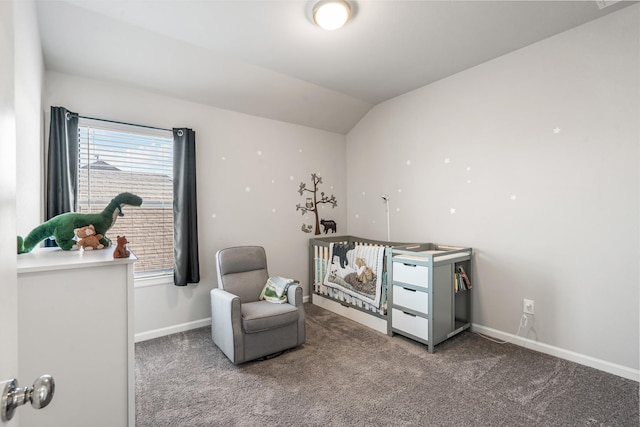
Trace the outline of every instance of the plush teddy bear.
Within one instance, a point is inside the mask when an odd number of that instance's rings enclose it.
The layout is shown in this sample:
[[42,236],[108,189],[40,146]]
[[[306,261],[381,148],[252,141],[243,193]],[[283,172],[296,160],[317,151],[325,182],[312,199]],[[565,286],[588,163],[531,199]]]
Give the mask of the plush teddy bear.
[[88,225],[83,227],[74,229],[74,234],[77,239],[77,243],[73,245],[72,250],[76,250],[82,248],[85,250],[101,249],[104,248],[104,245],[100,243],[100,239],[104,238],[102,234],[96,234],[96,231],[93,225]]
[[126,244],[129,243],[125,236],[117,236],[117,245],[114,251],[113,256],[115,258],[128,258],[130,255],[130,251],[126,248]]
[[372,281],[375,277],[375,275],[371,269],[371,268],[367,266],[365,260],[362,258],[356,258],[355,262],[357,267],[356,272],[357,278],[360,282],[365,283]]

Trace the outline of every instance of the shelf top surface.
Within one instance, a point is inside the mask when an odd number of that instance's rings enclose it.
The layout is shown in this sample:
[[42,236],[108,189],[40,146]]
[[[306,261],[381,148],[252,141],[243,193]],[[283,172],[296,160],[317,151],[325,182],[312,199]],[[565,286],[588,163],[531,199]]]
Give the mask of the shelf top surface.
[[[455,252],[448,250],[428,250],[415,252],[410,254],[403,253],[392,256],[394,261],[402,262],[402,260],[415,261],[428,261],[432,259],[435,262],[443,261],[447,260],[466,259],[471,256],[471,249],[465,250],[467,248],[456,248]],[[462,251],[458,251],[458,249],[462,249]]]
[[127,258],[113,258],[113,253],[115,249],[115,245],[104,249],[89,251],[80,250],[74,251],[65,251],[59,248],[36,248],[31,252],[17,255],[17,270],[18,274],[42,271],[72,269],[75,268],[82,268],[100,265],[109,265],[134,263],[137,259],[133,253]]

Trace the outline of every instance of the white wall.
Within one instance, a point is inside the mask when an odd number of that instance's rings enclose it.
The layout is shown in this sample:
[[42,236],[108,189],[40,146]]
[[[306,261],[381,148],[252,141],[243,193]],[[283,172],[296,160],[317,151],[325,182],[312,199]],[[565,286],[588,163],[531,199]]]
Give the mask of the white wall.
[[637,377],[639,350],[639,123],[639,5],[635,5],[384,103],[374,108],[347,136],[347,189],[349,234],[386,240],[386,219],[381,194],[391,195],[391,240],[429,242],[472,246],[475,250],[473,320],[476,325],[514,335],[522,313],[522,298],[535,299],[535,325],[525,336],[544,345],[618,366]]
[[346,228],[345,136],[223,110],[147,92],[116,84],[85,79],[47,71],[45,84],[44,107],[47,112],[51,105],[60,105],[86,116],[165,128],[190,127],[196,131],[198,214],[201,283],[178,288],[171,284],[136,288],[136,333],[139,338],[148,338],[185,327],[204,324],[210,315],[209,290],[216,286],[214,256],[216,251],[228,246],[255,244],[266,247],[270,273],[300,279],[308,296],[308,238],[313,236],[301,231],[302,223],[311,224],[314,218],[306,218],[296,211],[296,204],[305,201],[298,193],[300,182],[310,183],[310,174],[317,171],[325,180],[320,190],[335,194],[338,201],[338,208],[324,208],[322,217],[336,220],[339,226]]

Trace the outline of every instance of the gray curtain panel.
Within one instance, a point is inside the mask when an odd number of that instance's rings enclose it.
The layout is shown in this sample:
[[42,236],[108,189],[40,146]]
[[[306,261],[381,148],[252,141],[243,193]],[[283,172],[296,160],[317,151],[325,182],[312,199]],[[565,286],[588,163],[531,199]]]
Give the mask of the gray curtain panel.
[[174,285],[179,286],[185,286],[189,283],[196,283],[200,282],[199,264],[197,218],[195,132],[187,128],[173,128],[174,175],[173,187],[174,197]]
[[[78,160],[78,114],[69,111],[65,108],[51,106],[51,114],[47,169],[46,216],[47,220],[63,213],[76,211],[77,205],[77,182]],[[54,240],[48,239],[44,242],[47,247],[56,246]]]

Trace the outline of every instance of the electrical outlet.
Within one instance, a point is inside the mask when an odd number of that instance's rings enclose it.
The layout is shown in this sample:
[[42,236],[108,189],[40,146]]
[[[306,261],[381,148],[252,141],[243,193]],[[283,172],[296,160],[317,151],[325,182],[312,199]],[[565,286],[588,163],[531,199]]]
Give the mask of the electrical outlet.
[[523,313],[525,314],[529,314],[533,315],[534,313],[534,301],[529,299],[523,299]]

